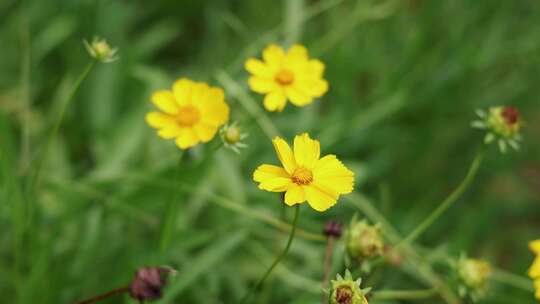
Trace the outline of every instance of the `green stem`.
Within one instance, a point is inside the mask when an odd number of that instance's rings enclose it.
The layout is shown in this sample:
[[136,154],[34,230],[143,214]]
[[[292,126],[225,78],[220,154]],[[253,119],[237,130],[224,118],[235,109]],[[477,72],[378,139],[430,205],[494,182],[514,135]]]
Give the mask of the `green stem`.
[[491,277],[494,281],[514,287],[520,289],[530,292],[534,292],[534,288],[532,280],[528,278],[508,272],[504,270],[500,269],[494,269]]
[[240,302],[242,304],[247,303],[253,292],[259,290],[263,285],[266,280],[274,269],[286,255],[289,250],[295,235],[296,228],[299,215],[299,203],[295,207],[294,219],[293,220],[291,232],[286,246],[283,251],[279,254],[270,267],[264,274],[254,287],[249,290],[249,291],[243,298]]
[[54,138],[57,134],[60,128],[63,121],[65,115],[74,97],[83,81],[84,81],[92,69],[96,61],[93,61],[88,64],[74,84],[67,98],[61,109],[61,111],[46,142],[40,158],[37,161],[36,167],[33,179],[31,180],[29,190],[37,190],[39,187],[41,176],[42,169],[43,165],[47,158],[49,151],[50,146]]
[[419,225],[395,247],[401,247],[408,244],[413,242],[423,233],[443,214],[459,199],[475,178],[483,158],[483,151],[478,152],[471,165],[465,177],[459,185],[420,225]]
[[438,291],[435,287],[430,289],[420,290],[387,290],[375,291],[373,298],[379,300],[416,300],[430,298],[438,294]]
[[[176,218],[178,214],[178,203],[177,203],[179,192],[173,190],[171,197],[166,210],[165,217],[162,228],[160,242],[160,248],[162,252],[165,252],[169,246],[176,221]],[[183,157],[186,152],[182,150],[179,157],[176,169],[173,180],[175,185],[178,184],[181,170]]]

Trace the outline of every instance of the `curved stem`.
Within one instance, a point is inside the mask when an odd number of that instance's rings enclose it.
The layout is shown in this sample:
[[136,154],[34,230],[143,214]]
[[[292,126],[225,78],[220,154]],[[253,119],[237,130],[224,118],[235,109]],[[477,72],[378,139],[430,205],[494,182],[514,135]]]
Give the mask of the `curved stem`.
[[432,297],[438,294],[438,290],[435,288],[430,289],[420,290],[387,290],[375,291],[373,298],[380,300],[413,300],[424,299]]
[[475,178],[483,158],[483,152],[481,149],[477,154],[472,163],[465,177],[459,185],[420,225],[419,225],[407,236],[399,243],[398,243],[397,247],[401,247],[408,244],[412,243],[414,241],[423,233],[446,211],[451,207],[454,202],[458,200]]
[[251,288],[248,292],[242,299],[240,302],[242,304],[247,303],[247,302],[254,291],[256,291],[261,288],[266,280],[274,269],[286,255],[289,250],[295,235],[296,228],[299,215],[299,203],[295,207],[294,219],[293,220],[291,232],[288,240],[286,245],[284,249],[277,257],[272,264],[253,288]]
[[114,289],[103,294],[78,302],[76,303],[79,304],[88,304],[97,302],[105,299],[112,296],[124,293],[129,292],[129,287],[124,287],[120,288]]
[[58,132],[63,121],[65,115],[74,97],[83,81],[85,80],[89,73],[92,69],[96,61],[93,61],[88,64],[74,84],[65,102],[62,107],[58,117],[48,138],[46,142],[43,150],[40,157],[38,158],[35,171],[33,178],[30,183],[29,188],[31,190],[36,190],[39,186],[41,175],[42,168],[45,161],[48,155],[50,146],[54,138]]

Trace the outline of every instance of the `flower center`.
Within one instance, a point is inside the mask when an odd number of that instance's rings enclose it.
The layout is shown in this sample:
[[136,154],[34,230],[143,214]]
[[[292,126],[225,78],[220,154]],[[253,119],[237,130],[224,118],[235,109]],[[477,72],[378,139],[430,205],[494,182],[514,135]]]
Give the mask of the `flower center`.
[[183,127],[188,127],[192,126],[198,122],[200,118],[200,114],[197,108],[196,108],[192,106],[184,106],[179,109],[179,113],[177,115],[176,120],[179,125]]
[[505,121],[508,125],[514,125],[519,119],[520,114],[516,108],[512,107],[506,107],[502,110],[501,114]]
[[302,167],[298,167],[293,173],[291,178],[294,183],[298,185],[306,185],[310,184],[313,180],[313,175],[311,170]]
[[337,303],[342,304],[351,304],[352,302],[353,293],[349,286],[340,286],[336,291],[336,299]]
[[275,81],[279,83],[281,85],[289,85],[293,83],[294,79],[294,75],[290,70],[286,69],[282,69],[276,74],[275,79]]

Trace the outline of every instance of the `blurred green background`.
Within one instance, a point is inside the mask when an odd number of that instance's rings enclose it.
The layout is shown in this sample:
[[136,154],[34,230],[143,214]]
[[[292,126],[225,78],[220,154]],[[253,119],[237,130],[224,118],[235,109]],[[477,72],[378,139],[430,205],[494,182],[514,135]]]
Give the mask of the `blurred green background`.
[[[289,142],[294,135],[304,131],[321,140],[322,153],[336,153],[356,174],[356,194],[342,200],[327,213],[318,213],[303,205],[299,225],[304,230],[319,234],[325,222],[331,219],[345,223],[369,201],[402,235],[411,231],[462,179],[482,141],[483,133],[469,127],[475,109],[504,104],[517,106],[527,122],[522,150],[503,155],[492,146],[473,186],[418,242],[439,254],[456,256],[463,251],[524,277],[532,259],[526,242],[540,236],[540,116],[538,87],[540,82],[540,2],[533,0],[502,1],[342,0],[239,1],[148,1],[76,0],[19,1],[1,0],[0,7],[0,164],[2,169],[0,191],[0,296],[7,303],[70,303],[127,284],[138,266],[168,264],[180,270],[161,303],[236,303],[283,246],[287,234],[263,220],[288,221],[288,211],[281,206],[278,195],[258,190],[250,175],[260,163],[277,163],[271,143],[243,105],[253,102],[262,108],[262,96],[248,92],[243,62],[250,56],[258,56],[268,43],[304,43],[312,56],[325,61],[330,90],[322,99],[302,109],[289,104],[283,113],[265,113]],[[177,77],[188,77],[225,88],[233,119],[239,121],[246,132],[248,148],[239,155],[224,149],[207,158],[208,146],[200,146],[188,152],[181,167],[180,186],[172,179],[180,152],[172,141],[161,140],[144,121],[144,114],[153,108],[148,98],[153,90],[168,88]],[[289,255],[254,303],[318,303],[325,242],[297,237]],[[119,49],[119,60],[109,64],[97,64],[76,94],[43,168],[43,180],[38,193],[27,196],[28,178],[75,80],[91,60],[81,42],[96,35],[103,37]],[[379,275],[365,278],[366,284],[376,289],[425,289],[427,283],[396,267],[384,266]],[[494,282],[485,303],[533,303],[532,292]],[[167,218],[175,219],[168,248],[161,250],[162,226]],[[341,241],[336,250],[333,275],[343,270]],[[120,296],[105,303],[136,303]],[[173,191],[178,193],[175,208],[168,206]],[[406,301],[385,301],[373,299],[372,303],[411,303]],[[418,303],[444,303],[437,297]]]

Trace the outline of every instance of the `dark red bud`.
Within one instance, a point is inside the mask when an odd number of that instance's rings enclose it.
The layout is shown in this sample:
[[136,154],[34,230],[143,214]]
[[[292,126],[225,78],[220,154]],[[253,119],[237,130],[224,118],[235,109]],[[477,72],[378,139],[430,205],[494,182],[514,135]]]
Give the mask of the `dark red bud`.
[[332,221],[330,221],[326,223],[323,231],[323,234],[328,237],[333,236],[331,237],[339,238],[342,234],[342,226],[340,223]]
[[138,269],[133,280],[130,285],[130,296],[134,299],[141,301],[148,300],[153,300],[158,299],[162,297],[162,288],[166,285],[167,281],[167,275],[173,271],[171,269],[163,267],[146,267]]

